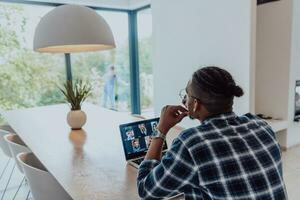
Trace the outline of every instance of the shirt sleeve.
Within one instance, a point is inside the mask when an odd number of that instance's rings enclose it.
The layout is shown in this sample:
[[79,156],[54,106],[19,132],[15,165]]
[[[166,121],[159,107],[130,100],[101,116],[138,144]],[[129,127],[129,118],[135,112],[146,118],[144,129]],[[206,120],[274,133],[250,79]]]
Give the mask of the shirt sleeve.
[[142,162],[139,168],[137,180],[137,183],[139,195],[142,199],[160,199],[165,197],[169,197],[184,192],[184,188],[194,186],[198,181],[196,174],[196,169],[192,158],[188,150],[180,139],[176,138],[173,143],[170,149],[162,159],[161,162],[156,160],[146,160]]

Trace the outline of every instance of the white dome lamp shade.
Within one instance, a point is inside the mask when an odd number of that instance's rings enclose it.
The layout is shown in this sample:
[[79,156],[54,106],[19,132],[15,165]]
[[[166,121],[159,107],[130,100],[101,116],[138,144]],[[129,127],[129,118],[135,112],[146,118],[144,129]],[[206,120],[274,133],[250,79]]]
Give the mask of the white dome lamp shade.
[[71,53],[78,52],[97,51],[115,48],[115,41],[111,29],[104,19],[96,12],[90,8],[78,5],[63,5],[54,9],[45,15],[40,21],[35,31],[33,47],[35,51],[53,53]]

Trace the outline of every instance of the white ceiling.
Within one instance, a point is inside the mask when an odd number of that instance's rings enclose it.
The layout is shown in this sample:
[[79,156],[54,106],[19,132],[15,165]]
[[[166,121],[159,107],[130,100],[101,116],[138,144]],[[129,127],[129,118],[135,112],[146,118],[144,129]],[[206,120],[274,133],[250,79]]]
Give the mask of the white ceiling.
[[77,4],[91,6],[107,7],[112,8],[132,9],[138,8],[149,4],[151,0],[26,0],[33,2],[33,1],[40,2],[62,3],[71,4]]

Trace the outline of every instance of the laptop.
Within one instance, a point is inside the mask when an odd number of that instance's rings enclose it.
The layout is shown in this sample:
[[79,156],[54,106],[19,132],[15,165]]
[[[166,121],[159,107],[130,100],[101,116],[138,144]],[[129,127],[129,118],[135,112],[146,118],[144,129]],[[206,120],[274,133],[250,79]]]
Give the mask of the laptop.
[[[140,164],[143,160],[150,146],[152,133],[156,130],[158,122],[159,122],[159,118],[152,118],[154,119],[150,119],[124,124],[119,125],[123,147],[126,160],[128,163],[136,168],[138,168]],[[163,156],[167,150],[167,145],[165,140],[163,148]]]

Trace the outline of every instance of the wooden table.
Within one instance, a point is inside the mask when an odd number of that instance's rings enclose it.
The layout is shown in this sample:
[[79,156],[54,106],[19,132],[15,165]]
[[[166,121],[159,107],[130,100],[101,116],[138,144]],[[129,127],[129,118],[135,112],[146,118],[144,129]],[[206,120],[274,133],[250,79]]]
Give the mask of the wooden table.
[[69,108],[66,104],[9,111],[1,113],[7,121],[24,141],[32,151],[74,200],[121,199],[139,199],[137,194],[136,181],[137,170],[129,165],[126,164],[118,126],[123,123],[139,120],[141,120],[126,113],[120,113],[104,109],[98,106],[88,104],[84,105],[82,110],[86,111],[87,117],[87,122],[82,131],[71,131],[66,121],[66,118]]

